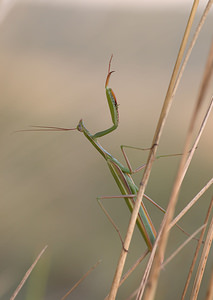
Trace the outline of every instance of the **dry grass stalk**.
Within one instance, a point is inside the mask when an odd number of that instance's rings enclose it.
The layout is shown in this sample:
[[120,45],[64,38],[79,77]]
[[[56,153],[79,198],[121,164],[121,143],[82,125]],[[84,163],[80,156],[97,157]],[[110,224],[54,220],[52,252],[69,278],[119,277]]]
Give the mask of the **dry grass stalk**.
[[120,287],[131,274],[136,268],[143,260],[147,255],[149,252],[148,248],[135,263],[124,275],[121,280],[119,286]]
[[[149,252],[148,248],[139,258],[129,270],[125,273],[120,282],[119,287],[121,286],[132,273],[137,267],[144,259],[147,255]],[[110,295],[107,295],[104,300],[107,300],[109,296]]]
[[194,283],[190,300],[196,300],[200,289],[200,287],[204,272],[208,257],[210,249],[212,244],[213,236],[213,219],[212,217],[211,221],[207,235],[202,253],[198,268]]
[[[174,220],[169,225],[167,230],[170,230],[177,222],[195,203],[211,185],[213,182],[213,177],[204,187],[192,200]],[[197,146],[199,140],[204,129],[209,116],[212,108],[213,106],[213,97],[209,106],[206,114],[202,123],[197,137],[193,147],[195,149]],[[148,268],[148,272],[146,268],[144,274],[141,286],[144,290],[145,286],[145,280],[148,274],[149,269]],[[153,250],[150,256],[151,263],[154,258],[154,256],[153,252],[154,252]],[[194,237],[194,233],[187,241],[188,242]],[[201,239],[200,237],[200,243],[202,243],[203,238],[203,234]],[[190,154],[190,159],[192,158],[191,155],[191,151]],[[157,241],[155,245],[157,248]],[[205,223],[207,222],[206,220]]]
[[[205,231],[206,228],[204,228],[201,233],[200,238],[195,251],[192,262],[189,272],[185,285],[181,299],[182,300],[184,300],[186,294],[191,278],[195,265],[198,255],[203,239]],[[212,199],[209,206],[204,222],[204,224],[207,224],[209,218],[213,205],[213,197]]]
[[211,276],[209,282],[209,286],[205,300],[212,300],[213,298],[213,267],[212,269]]
[[115,299],[119,286],[120,281],[125,263],[127,255],[127,253],[124,249],[129,249],[129,247],[133,233],[140,206],[148,181],[151,171],[152,165],[155,159],[157,148],[163,128],[171,106],[172,99],[174,95],[174,89],[178,73],[181,63],[191,29],[199,1],[195,0],[191,12],[180,48],[174,69],[169,86],[164,103],[158,123],[156,131],[153,139],[151,151],[150,151],[146,166],[140,186],[134,208],[131,217],[127,231],[124,243],[124,248],[121,252],[118,264],[116,270],[108,299],[113,300]]
[[65,300],[78,286],[94,269],[100,264],[101,260],[100,260],[86,272],[74,286],[61,298],[61,300]]
[[186,206],[173,220],[170,224],[168,229],[170,230],[182,217],[186,214],[189,210],[200,198],[208,189],[213,183],[213,178],[211,178],[208,182],[198,193]]
[[[196,118],[198,114],[198,101],[194,113],[193,113],[187,136],[185,145],[184,150],[184,154],[181,160],[178,172],[173,189],[170,201],[168,207],[167,212],[162,223],[160,232],[162,235],[159,241],[158,250],[157,252],[155,264],[153,268],[154,270],[151,275],[152,284],[150,284],[145,295],[145,299],[154,299],[155,292],[157,285],[157,281],[160,271],[160,267],[164,254],[167,242],[169,231],[169,224],[172,217],[174,213],[175,206],[177,201],[179,191],[183,180],[190,162],[192,157],[191,152],[187,160],[187,154],[189,150],[192,137],[193,130],[195,125]],[[202,123],[202,125],[198,135],[197,142],[201,136],[202,132],[203,131],[212,107],[213,103],[213,99],[212,99],[206,115]],[[196,151],[195,150],[195,143],[192,152]],[[199,106],[200,108],[200,103]],[[140,299],[142,298],[137,298]]]
[[186,246],[198,233],[206,227],[206,224],[203,225],[199,228],[185,241],[170,255],[171,256],[167,258],[161,266],[161,269],[165,269],[163,268],[171,261],[172,261],[173,258]]
[[46,245],[39,254],[33,263],[25,274],[23,278],[15,291],[11,297],[10,300],[14,300],[20,291],[23,286],[30,275],[32,271],[35,267],[37,263],[47,248],[48,246]]
[[136,289],[129,297],[124,300],[133,300],[131,299],[135,298],[135,296],[136,296],[139,289]]
[[[171,254],[169,258],[165,260],[163,264],[162,263],[161,267],[163,270],[167,264],[184,248],[193,238],[194,240],[194,238],[201,230],[205,229],[206,225],[205,223],[204,225],[203,225],[199,228],[184,242]],[[137,289],[125,300],[129,300],[133,299],[133,297],[137,294],[139,289]],[[202,240],[201,241],[202,243]]]
[[[156,241],[156,245],[159,241],[158,250],[155,259],[152,272],[150,278],[149,284],[146,290],[144,300],[149,299],[154,299],[155,294],[157,286],[158,279],[160,271],[160,266],[163,259],[165,250],[167,243],[169,232],[167,229],[172,218],[174,213],[175,207],[177,201],[178,195],[184,176],[189,165],[190,159],[187,160],[187,154],[190,148],[192,138],[192,134],[201,104],[203,101],[203,97],[204,93],[202,93],[202,97],[199,96],[191,120],[186,140],[183,154],[173,189],[168,207],[167,212],[162,223],[157,240]],[[209,10],[213,2],[213,1],[209,1],[199,24],[193,39],[192,44],[194,44],[194,39],[196,39],[198,35],[197,33],[201,28],[201,24],[203,24]],[[141,299],[147,280],[149,272],[149,268],[144,276],[142,281],[141,286],[136,299]],[[152,264],[152,260],[155,254],[151,253],[154,254],[150,256],[150,266],[148,263],[148,269]],[[182,66],[182,68],[185,64],[185,60]],[[179,82],[179,78],[178,76],[177,82]],[[187,53],[186,58],[189,57]],[[191,47],[188,49],[191,51]],[[205,85],[205,91],[207,86]],[[156,249],[157,246],[152,250]],[[179,74],[183,71],[181,70]]]
[[[155,245],[152,252],[150,256],[150,264],[145,271],[141,284],[140,289],[138,295],[140,294],[140,297],[142,297],[143,292],[145,288],[147,279],[151,265],[153,258],[154,260],[155,251],[153,251],[157,248],[158,242],[160,238],[160,234],[159,234],[156,241]],[[213,99],[212,99],[209,107],[202,123],[197,137],[193,147],[195,149],[203,131],[205,127],[205,125],[210,114],[211,109],[213,105]],[[183,175],[178,178],[180,180],[178,183],[179,187],[182,179],[183,181],[183,176],[185,175],[186,171],[185,164],[189,165],[189,159],[186,158],[185,161],[186,163],[183,164],[182,169],[181,175]],[[160,263],[161,266],[163,256],[162,253],[160,257],[159,255]],[[170,224],[168,222],[167,228],[164,230],[169,231]],[[164,223],[162,222],[161,228],[159,233],[162,232],[163,227]],[[191,162],[192,157],[191,155],[192,151],[191,151],[189,155],[190,160]],[[165,222],[165,216],[163,221]],[[188,151],[188,149],[186,152],[187,155]],[[195,120],[194,117],[193,120]]]

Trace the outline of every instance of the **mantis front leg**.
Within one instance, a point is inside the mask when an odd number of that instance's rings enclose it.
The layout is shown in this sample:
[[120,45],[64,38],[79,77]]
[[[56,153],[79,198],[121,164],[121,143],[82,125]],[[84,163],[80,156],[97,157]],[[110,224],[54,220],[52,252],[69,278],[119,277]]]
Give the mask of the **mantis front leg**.
[[96,139],[103,136],[108,134],[113,131],[118,127],[119,119],[118,106],[117,102],[116,97],[113,91],[108,85],[110,78],[111,74],[115,71],[111,71],[111,63],[113,56],[112,54],[109,63],[108,72],[105,84],[105,87],[106,95],[109,107],[112,120],[113,124],[113,126],[103,131],[97,132],[97,133],[93,135],[93,139]]

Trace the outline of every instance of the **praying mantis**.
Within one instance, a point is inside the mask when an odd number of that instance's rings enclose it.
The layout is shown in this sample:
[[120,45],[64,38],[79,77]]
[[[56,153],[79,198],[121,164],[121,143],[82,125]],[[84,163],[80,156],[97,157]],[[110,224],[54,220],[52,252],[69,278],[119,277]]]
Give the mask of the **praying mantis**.
[[[107,151],[102,147],[98,140],[99,138],[104,136],[108,134],[117,129],[119,121],[119,116],[117,100],[113,91],[108,85],[111,76],[114,71],[111,71],[111,67],[112,55],[109,62],[107,77],[106,76],[105,87],[106,95],[113,125],[109,128],[105,130],[98,132],[94,134],[91,134],[84,124],[83,120],[81,119],[78,124],[76,128],[67,128],[47,126],[32,126],[38,128],[26,131],[65,131],[76,130],[84,134],[84,135],[94,147],[102,156],[105,160],[114,179],[122,195],[121,198],[124,198],[125,201],[131,213],[132,212],[137,194],[138,188],[134,182],[131,175],[139,171],[145,167],[145,165],[133,170],[130,164],[126,154],[124,150],[125,147],[130,148],[136,148],[129,146],[121,146],[121,150],[127,165],[127,168],[122,164]],[[138,228],[148,247],[149,251],[151,251],[155,242],[156,238],[156,231],[151,219],[143,202],[142,201],[136,223]],[[156,158],[162,157],[161,155]],[[149,150],[147,149],[141,149],[144,150]]]

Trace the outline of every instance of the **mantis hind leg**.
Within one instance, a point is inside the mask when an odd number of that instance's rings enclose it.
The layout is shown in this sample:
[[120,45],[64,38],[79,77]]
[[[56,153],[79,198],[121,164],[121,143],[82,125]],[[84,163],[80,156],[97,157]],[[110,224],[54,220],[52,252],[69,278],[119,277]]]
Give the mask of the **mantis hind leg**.
[[[133,174],[138,172],[142,170],[146,167],[146,163],[142,165],[135,169],[133,169],[127,155],[125,151],[125,148],[132,149],[134,149],[142,151],[147,151],[152,149],[152,147],[150,148],[144,148],[131,146],[125,145],[121,145],[120,147],[125,160],[130,172],[130,174]],[[174,154],[169,154],[156,156],[155,160],[165,157],[170,157],[179,156],[183,155],[180,153],[176,153]]]
[[[96,198],[98,202],[98,203],[103,211],[107,218],[113,226],[116,231],[118,234],[124,250],[127,251],[124,247],[124,242],[119,229],[110,215],[101,202],[101,200],[106,199],[112,199],[129,198],[133,198],[137,196],[134,194],[128,194],[126,195],[110,196],[106,196],[98,197]],[[151,198],[145,195],[143,196],[152,202],[153,203],[157,205],[155,206],[158,206]]]
[[[123,196],[112,196],[110,197],[98,197],[96,198],[98,202],[98,203],[106,216],[118,234],[122,245],[122,249],[123,247],[124,251],[128,252],[129,251],[124,248],[124,242],[119,229],[118,226],[117,226],[112,218],[105,208],[101,202],[101,200],[105,199],[116,198],[121,198],[119,197],[123,198]],[[133,195],[131,196],[136,196],[134,195]]]
[[130,174],[131,174],[135,173],[145,168],[146,164],[143,164],[143,165],[139,167],[134,170],[133,169],[131,165],[127,155],[124,149],[127,148],[129,149],[133,149],[145,151],[152,149],[150,148],[143,148],[131,146],[125,145],[121,145],[120,147],[125,160],[130,172]]
[[[118,234],[124,250],[127,251],[124,247],[124,242],[119,229],[110,215],[105,208],[101,202],[101,200],[108,199],[112,199],[129,198],[133,198],[137,196],[133,194],[128,194],[130,195],[123,195],[111,196],[107,196],[97,197],[97,199],[98,203],[106,216]],[[150,202],[162,212],[165,214],[166,212],[167,211],[163,208],[148,196],[145,194],[144,193],[144,198],[145,198]],[[183,229],[180,225],[176,223],[175,226],[187,236],[190,236],[190,234]],[[198,241],[198,239],[194,237],[193,239],[197,241]]]

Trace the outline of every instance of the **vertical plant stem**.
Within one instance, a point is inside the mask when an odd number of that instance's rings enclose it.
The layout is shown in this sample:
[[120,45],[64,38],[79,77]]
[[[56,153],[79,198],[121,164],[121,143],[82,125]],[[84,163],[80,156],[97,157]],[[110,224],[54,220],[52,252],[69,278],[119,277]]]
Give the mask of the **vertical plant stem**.
[[[158,245],[158,252],[155,258],[155,266],[153,264],[153,270],[145,296],[145,300],[149,299],[154,299],[155,294],[157,286],[158,279],[160,272],[160,266],[164,255],[165,249],[167,243],[169,232],[166,228],[168,226],[172,219],[179,191],[183,178],[183,176],[186,171],[186,166],[189,165],[189,161],[186,160],[187,154],[190,148],[190,144],[195,120],[201,103],[203,99],[204,92],[202,92],[202,98],[199,93],[199,95],[197,103],[192,116],[191,122],[189,128],[188,135],[185,143],[184,152],[173,189],[167,211],[162,222],[157,239],[155,245],[154,249],[151,251],[155,252]],[[179,83],[182,74],[193,47],[198,37],[200,31],[204,23],[208,13],[209,12],[213,2],[213,0],[209,0],[196,30],[190,46],[187,52],[185,59],[183,63],[176,82],[174,88],[174,92],[175,92]],[[147,282],[149,273],[151,269],[152,263],[151,259],[154,259],[154,252],[152,254],[148,263],[147,268],[143,277],[140,288],[138,293],[137,300],[142,298],[143,293]],[[158,244],[161,238],[161,248]],[[205,77],[205,81],[209,79]],[[212,75],[210,71],[209,76]],[[206,90],[206,85],[204,90]]]
[[209,286],[205,300],[212,300],[213,298],[213,268],[212,266],[211,276],[209,282]]
[[114,277],[109,296],[108,300],[115,300],[119,286],[120,281],[125,263],[127,255],[127,251],[129,248],[139,210],[141,203],[148,181],[153,163],[156,155],[157,149],[162,131],[165,123],[166,118],[169,112],[174,94],[174,89],[177,76],[181,63],[188,39],[197,8],[199,1],[195,0],[189,18],[183,38],[178,55],[171,79],[160,116],[153,140],[152,146],[147,162],[143,177],[141,182],[134,208],[131,217],[124,242],[124,246],[121,252],[120,256]]
[[199,264],[192,292],[190,300],[196,300],[200,289],[201,280],[202,280],[205,268],[207,261],[208,256],[211,246],[213,238],[213,217],[212,219],[209,228],[204,246]]
[[[196,248],[195,252],[190,269],[188,275],[183,292],[181,299],[182,300],[184,300],[186,294],[191,278],[194,267],[197,259],[200,248],[202,244],[203,239],[206,228],[204,228],[201,233],[199,241]],[[212,209],[213,203],[213,197],[212,199],[209,206],[205,219],[204,224],[206,224],[208,220]]]

